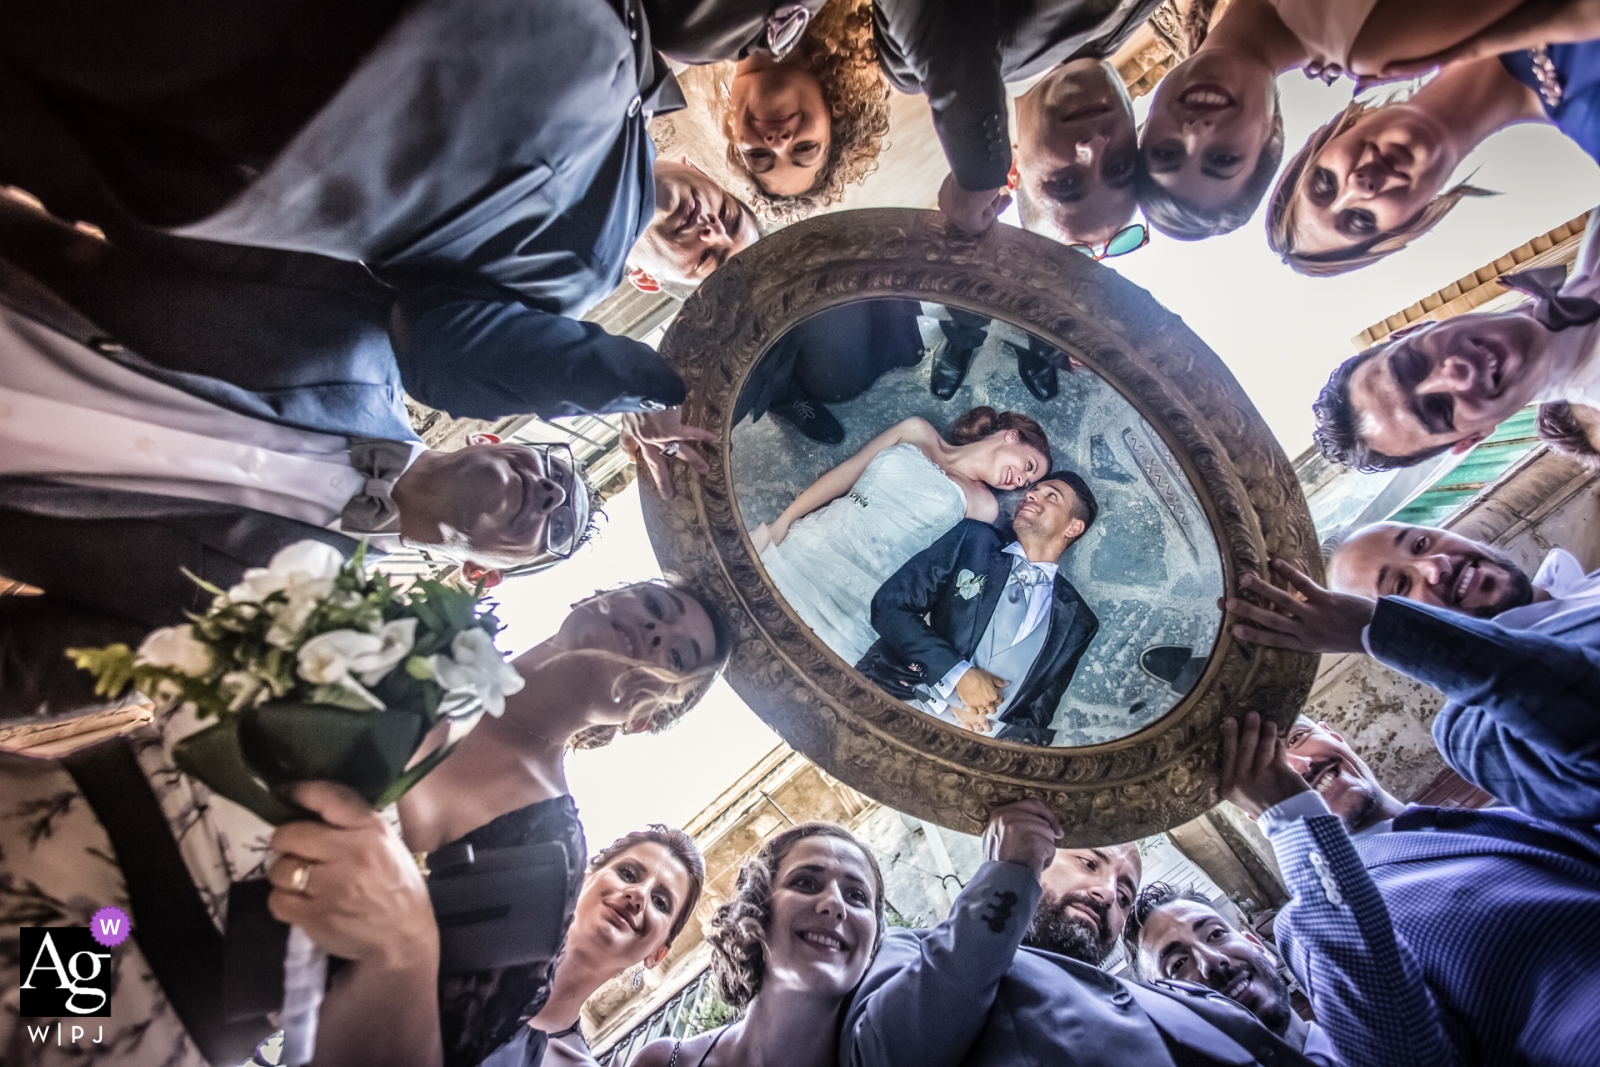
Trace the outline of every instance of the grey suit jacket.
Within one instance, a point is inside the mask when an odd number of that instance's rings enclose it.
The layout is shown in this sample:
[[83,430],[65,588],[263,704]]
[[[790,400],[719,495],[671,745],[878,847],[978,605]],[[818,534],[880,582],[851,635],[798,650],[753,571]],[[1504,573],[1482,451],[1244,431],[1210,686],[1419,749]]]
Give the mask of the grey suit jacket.
[[1263,1064],[1309,1066],[1311,1062],[1268,1031],[1250,1013],[1220,995],[1194,987],[1161,989],[1127,982],[1087,964],[1020,945],[1042,893],[1036,875],[1016,863],[985,863],[954,903],[948,919],[930,930],[888,932],[873,964],[850,1004],[841,1036],[840,1059],[844,1067],[1156,1067]]

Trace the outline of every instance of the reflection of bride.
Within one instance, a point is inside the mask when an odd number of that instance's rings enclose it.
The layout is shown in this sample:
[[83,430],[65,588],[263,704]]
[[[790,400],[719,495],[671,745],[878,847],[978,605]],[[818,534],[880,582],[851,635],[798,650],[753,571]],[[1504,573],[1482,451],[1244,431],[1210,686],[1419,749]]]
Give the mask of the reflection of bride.
[[751,537],[776,588],[825,644],[853,665],[877,638],[870,622],[870,598],[897,569],[965,517],[991,522],[998,518],[999,506],[990,488],[1017,489],[1036,481],[1050,470],[1049,444],[1039,424],[1025,415],[984,406],[970,410],[957,420],[947,442],[925,419],[909,418],[876,437],[854,456],[817,479],[770,525],[760,525]]

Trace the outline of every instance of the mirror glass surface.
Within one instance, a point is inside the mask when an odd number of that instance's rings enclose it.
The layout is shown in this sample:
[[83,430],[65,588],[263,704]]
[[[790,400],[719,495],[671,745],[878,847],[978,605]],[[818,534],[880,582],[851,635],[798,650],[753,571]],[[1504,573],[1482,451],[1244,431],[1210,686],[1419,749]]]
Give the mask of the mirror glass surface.
[[[959,726],[962,715],[941,698],[961,662],[989,662],[1011,698],[984,726],[988,736],[1031,745],[1087,746],[1122,738],[1160,719],[1199,681],[1218,633],[1223,576],[1216,544],[1194,492],[1161,437],[1110,384],[1018,326],[987,316],[915,300],[877,298],[835,307],[800,322],[772,345],[750,373],[736,407],[730,455],[737,508],[775,590],[826,645],[896,698],[921,700],[920,709]],[[1065,534],[1085,510],[1056,480],[1038,484],[1043,461],[1017,428],[958,447],[951,439],[961,415],[980,406],[1028,416],[1048,438],[1053,469],[1077,472],[1099,505],[1092,525],[1059,556],[1055,580],[1046,568],[1025,572],[1012,552],[1018,508],[1040,545]],[[785,528],[778,545],[763,548],[776,521],[815,483],[819,506]],[[887,430],[898,440],[857,467],[827,479]],[[1026,506],[1029,485],[1054,490],[1054,498]],[[1028,580],[1049,582],[1049,606],[1026,585]],[[877,594],[880,625],[896,635],[887,640],[871,618]]]

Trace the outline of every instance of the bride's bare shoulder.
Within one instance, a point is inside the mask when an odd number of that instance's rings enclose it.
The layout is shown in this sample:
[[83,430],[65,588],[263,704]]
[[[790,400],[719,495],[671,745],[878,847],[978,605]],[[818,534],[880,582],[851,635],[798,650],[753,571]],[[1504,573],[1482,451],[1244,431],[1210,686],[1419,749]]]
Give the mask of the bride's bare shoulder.
[[920,417],[914,416],[901,421],[892,428],[899,441],[924,446],[930,445],[937,441],[942,443],[942,437],[931,423]]

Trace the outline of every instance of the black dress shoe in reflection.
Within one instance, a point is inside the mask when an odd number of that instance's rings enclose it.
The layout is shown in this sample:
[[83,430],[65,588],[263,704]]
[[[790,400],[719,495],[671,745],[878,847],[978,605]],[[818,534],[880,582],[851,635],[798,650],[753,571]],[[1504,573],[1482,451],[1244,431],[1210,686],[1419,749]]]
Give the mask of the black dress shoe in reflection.
[[1180,695],[1188,692],[1203,673],[1208,657],[1194,655],[1194,650],[1190,646],[1156,645],[1145,649],[1139,656],[1139,665],[1146,674],[1163,682]]
[[822,444],[833,445],[841,443],[844,438],[844,430],[837,418],[821,403],[807,396],[801,395],[792,400],[770,407],[769,412],[787,421],[807,437]]
[[950,400],[964,381],[977,350],[973,348],[957,349],[946,339],[940,341],[933,352],[934,362],[931,373],[930,392],[941,400]]
[[1030,346],[1015,347],[1019,377],[1031,394],[1041,401],[1053,400],[1058,394],[1059,389],[1057,368],[1043,355]]

